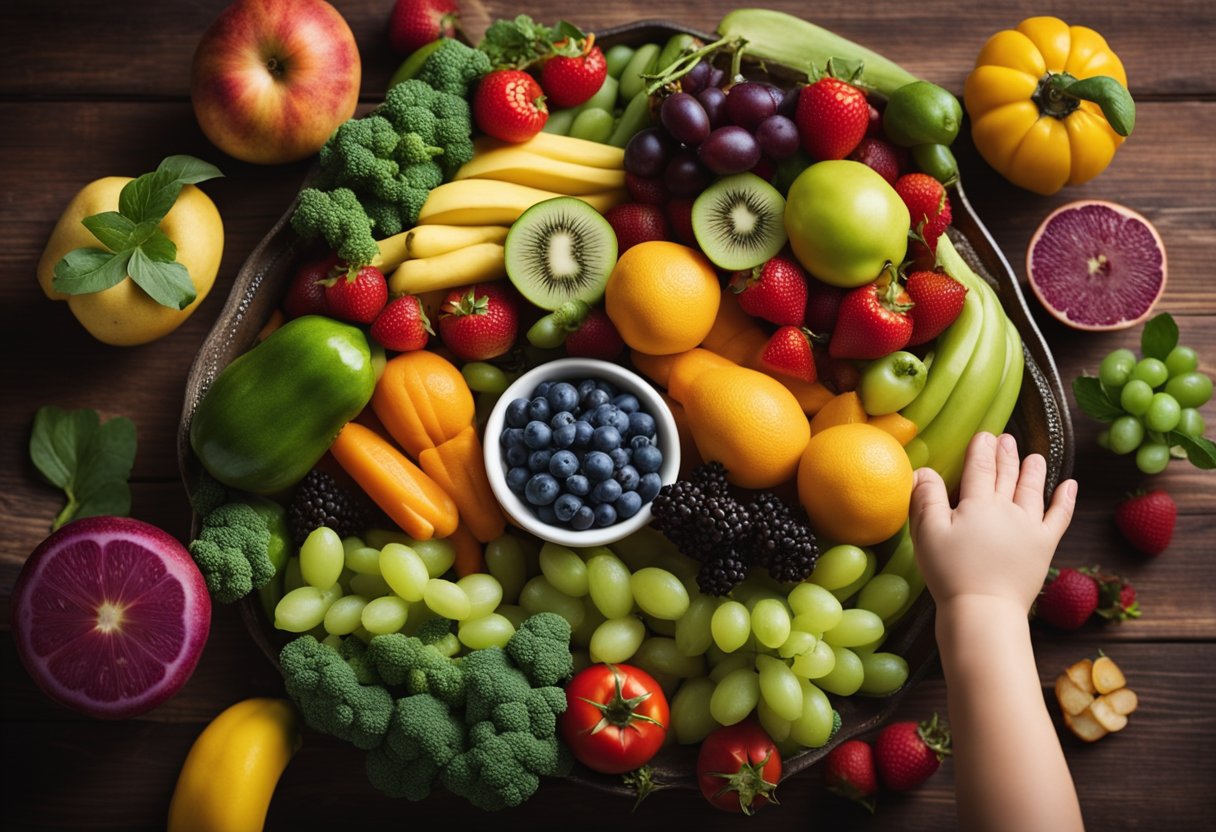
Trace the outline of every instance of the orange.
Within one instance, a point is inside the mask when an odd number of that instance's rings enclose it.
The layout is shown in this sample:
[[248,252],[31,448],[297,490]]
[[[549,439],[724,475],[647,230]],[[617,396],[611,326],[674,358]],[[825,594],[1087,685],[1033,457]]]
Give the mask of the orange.
[[682,402],[700,456],[706,461],[719,461],[726,467],[729,481],[745,488],[771,488],[793,477],[810,436],[809,423],[792,393],[772,377],[754,370],[733,366],[700,373],[690,384]]
[[877,544],[898,532],[908,517],[913,480],[913,469],[901,445],[889,432],[865,423],[851,423],[830,428],[814,435],[806,446],[798,470],[798,494],[815,531],[829,539],[861,546]]
[[608,281],[605,292],[605,310],[627,345],[635,350],[653,355],[663,355],[685,351],[698,345],[710,331],[719,308],[721,292],[716,272],[705,256],[683,245],[666,241],[649,241],[630,247],[619,259]]
[[868,422],[868,417],[861,403],[860,397],[854,390],[836,395],[824,403],[815,414],[811,422],[811,428],[813,433],[817,434],[830,428],[846,424]]
[[917,425],[897,412],[893,413],[872,417],[868,421],[868,423],[889,433],[904,447],[917,435]]

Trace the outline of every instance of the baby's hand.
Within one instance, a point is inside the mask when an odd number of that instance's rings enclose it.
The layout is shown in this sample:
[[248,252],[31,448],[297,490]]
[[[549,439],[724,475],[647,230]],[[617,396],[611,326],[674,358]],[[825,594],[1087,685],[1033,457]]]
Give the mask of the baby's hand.
[[952,510],[942,478],[930,468],[917,469],[910,507],[910,527],[918,562],[930,592],[939,606],[961,596],[985,596],[1011,600],[1027,612],[1040,590],[1057,545],[1071,521],[1076,495],[1076,482],[1068,479],[1056,488],[1050,508],[1044,513],[1043,495],[1047,465],[1041,455],[1031,454],[1019,465],[1016,442],[1009,434],[998,438],[987,432],[975,435],[967,450],[957,507]]

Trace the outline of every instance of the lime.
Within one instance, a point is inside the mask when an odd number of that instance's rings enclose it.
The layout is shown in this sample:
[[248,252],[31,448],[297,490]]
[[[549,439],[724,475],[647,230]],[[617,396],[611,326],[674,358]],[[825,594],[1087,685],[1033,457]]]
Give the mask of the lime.
[[883,124],[888,138],[898,145],[909,147],[926,144],[950,145],[961,127],[962,109],[956,97],[946,89],[926,81],[915,81],[896,89],[890,96],[884,113]]

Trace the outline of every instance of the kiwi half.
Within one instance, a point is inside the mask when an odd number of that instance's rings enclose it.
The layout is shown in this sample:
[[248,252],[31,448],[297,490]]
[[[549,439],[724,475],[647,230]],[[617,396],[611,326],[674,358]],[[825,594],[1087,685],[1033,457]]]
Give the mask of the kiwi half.
[[525,211],[512,226],[505,240],[505,264],[508,277],[522,295],[534,305],[553,311],[570,300],[580,300],[592,305],[601,298],[617,258],[617,239],[612,227],[600,213],[586,202],[573,197],[559,197],[540,202]]
[[750,269],[763,263],[778,253],[788,240],[784,224],[785,198],[769,183],[752,173],[742,173],[720,179],[697,197],[692,208],[692,225],[697,241],[708,258],[720,268],[733,271]]

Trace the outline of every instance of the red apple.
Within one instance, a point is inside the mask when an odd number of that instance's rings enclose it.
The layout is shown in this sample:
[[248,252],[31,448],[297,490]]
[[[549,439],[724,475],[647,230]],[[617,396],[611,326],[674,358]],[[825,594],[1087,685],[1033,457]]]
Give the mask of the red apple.
[[192,74],[192,102],[203,133],[221,150],[243,161],[266,164],[295,161],[315,154],[339,125],[354,115],[361,81],[361,60],[352,31],[340,13],[325,0],[239,0],[225,9],[204,34],[195,53]]

